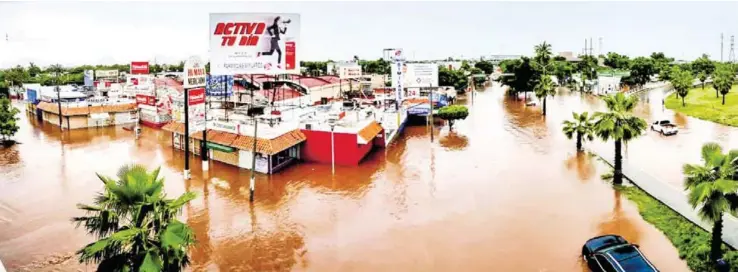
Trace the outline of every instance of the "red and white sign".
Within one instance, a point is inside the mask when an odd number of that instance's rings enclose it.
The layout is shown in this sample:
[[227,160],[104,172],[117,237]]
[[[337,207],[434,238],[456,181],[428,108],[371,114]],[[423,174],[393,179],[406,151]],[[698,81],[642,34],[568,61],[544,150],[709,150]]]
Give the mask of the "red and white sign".
[[131,62],[130,67],[130,74],[149,74],[149,63],[147,62]]
[[188,106],[193,106],[204,103],[205,101],[205,89],[203,88],[194,88],[196,89],[192,89],[188,90],[189,102]]
[[183,82],[184,88],[190,88],[205,87],[207,84],[207,75],[205,69],[205,65],[198,56],[192,56],[185,62],[184,67],[184,78]]
[[258,73],[279,74],[289,73],[294,74],[300,73],[300,28],[300,14],[280,13],[210,13],[210,53],[211,73],[215,75],[250,74]]
[[156,104],[156,99],[154,96],[150,96],[141,94],[137,94],[136,97],[136,103],[138,104],[142,104],[146,105],[155,106]]
[[131,78],[131,83],[134,85],[138,85],[139,83],[138,79],[136,78]]

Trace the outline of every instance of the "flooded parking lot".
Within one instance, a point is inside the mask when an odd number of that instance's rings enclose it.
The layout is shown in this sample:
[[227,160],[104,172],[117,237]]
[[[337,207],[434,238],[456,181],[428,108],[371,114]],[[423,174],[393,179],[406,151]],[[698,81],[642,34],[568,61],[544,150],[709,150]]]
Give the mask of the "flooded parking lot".
[[[111,175],[124,163],[135,162],[161,167],[170,197],[190,190],[200,196],[184,209],[182,217],[194,230],[199,244],[190,251],[193,271],[587,271],[579,256],[583,241],[599,234],[616,233],[637,244],[661,271],[689,271],[666,237],[640,217],[635,206],[598,177],[608,169],[592,157],[576,152],[574,142],[566,139],[560,130],[562,120],[570,117],[571,111],[598,110],[605,107],[597,98],[564,91],[549,101],[547,118],[540,117],[539,109],[505,97],[501,88],[491,88],[477,95],[467,120],[455,123],[453,133],[447,127],[437,128],[435,142],[431,143],[428,128],[421,126],[408,127],[400,139],[386,149],[377,149],[357,167],[338,167],[334,176],[329,165],[301,163],[273,176],[257,175],[256,199],[252,206],[248,200],[249,171],[214,162],[207,173],[201,172],[199,158],[192,157],[193,179],[182,180],[183,153],[169,147],[170,134],[145,127],[140,140],[121,128],[81,130],[60,133],[56,127],[35,122],[24,115],[17,138],[22,144],[0,152],[0,257],[11,271],[46,260],[50,255],[75,251],[92,239],[68,220],[79,213],[74,204],[90,201],[102,187],[94,172]],[[674,118],[683,132],[669,138],[651,133],[629,144],[627,159],[674,186],[681,186],[681,164],[699,158],[699,145],[711,137],[730,145],[731,129],[719,128],[689,117]],[[612,155],[612,143],[585,143],[604,155]],[[643,103],[637,114],[649,118],[656,114],[655,103]],[[653,160],[653,154],[664,154],[663,159]]]

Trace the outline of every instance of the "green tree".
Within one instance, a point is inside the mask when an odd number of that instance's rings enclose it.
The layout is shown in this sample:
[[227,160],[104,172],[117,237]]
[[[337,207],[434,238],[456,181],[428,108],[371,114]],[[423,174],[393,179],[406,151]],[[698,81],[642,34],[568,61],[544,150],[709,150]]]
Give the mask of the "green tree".
[[22,66],[19,65],[6,71],[5,75],[5,79],[6,81],[10,87],[18,87],[22,86],[23,83],[28,81],[30,77],[30,76],[27,70],[22,67]]
[[488,75],[493,73],[495,68],[493,63],[489,61],[484,60],[480,60],[474,64],[474,67],[479,69],[483,71],[484,74]]
[[555,96],[556,92],[552,79],[549,75],[543,75],[537,83],[534,89],[536,97],[542,101],[542,115],[545,116],[546,114],[546,98],[549,96]]
[[[715,69],[715,63],[708,58],[710,57],[706,54],[704,54],[694,61],[691,66],[693,72],[701,82],[702,86],[703,90],[705,86],[705,81],[714,73]],[[716,93],[716,99],[718,96],[717,91]]]
[[439,85],[444,86],[454,86],[455,89],[460,90],[465,88],[468,84],[468,78],[463,70],[453,70],[441,65],[439,68]]
[[467,118],[468,114],[468,108],[463,105],[448,105],[450,106],[445,106],[439,109],[438,113],[438,117],[449,122],[449,129],[452,130],[454,122],[457,120],[463,120]]
[[175,199],[167,199],[163,191],[164,181],[159,175],[159,168],[149,173],[144,165],[125,165],[118,170],[117,180],[97,174],[104,185],[104,191],[96,197],[93,205],[77,204],[78,208],[86,212],[85,216],[71,219],[79,226],[83,226],[89,234],[94,235],[98,240],[87,245],[77,252],[80,262],[91,263],[98,263],[98,271],[182,271],[189,263],[187,248],[194,244],[193,230],[176,218],[185,204],[195,198],[194,193],[186,193]]
[[544,66],[548,65],[551,60],[552,56],[552,46],[545,41],[544,42],[534,47],[534,52],[535,54],[534,61]]
[[[670,64],[675,60],[672,58],[667,57],[661,52],[653,52],[650,56],[655,68],[654,74],[662,74],[662,71],[667,74],[670,70]],[[662,79],[665,80],[667,79]]]
[[604,141],[614,140],[615,148],[614,171],[614,184],[622,184],[623,175],[622,174],[622,142],[626,143],[633,139],[640,136],[647,128],[647,123],[642,119],[631,114],[638,100],[638,96],[627,96],[622,93],[615,93],[617,94],[607,96],[603,98],[608,110],[607,112],[598,112],[594,114],[595,121],[594,128],[595,134]]
[[16,108],[12,106],[11,101],[7,97],[0,95],[0,135],[4,144],[11,142],[10,138],[14,136],[17,131],[19,130],[19,126],[17,125],[18,117],[16,116],[20,111]]
[[710,256],[713,263],[722,257],[722,235],[723,215],[727,212],[738,217],[738,181],[736,181],[736,160],[738,160],[738,150],[732,150],[725,154],[718,143],[707,143],[702,146],[701,155],[703,164],[684,164],[683,169],[685,190],[688,191],[688,202],[697,210],[700,217],[704,220],[713,223]]
[[467,60],[463,60],[460,68],[462,70],[469,70],[471,67],[468,61]]
[[42,71],[41,71],[40,67],[39,67],[32,62],[30,62],[29,65],[28,72],[30,77],[35,77],[40,74],[41,74]]
[[677,95],[681,97],[683,106],[685,106],[685,99],[689,91],[693,84],[694,80],[692,73],[686,70],[682,70],[679,66],[674,66],[670,75],[671,78],[670,81],[673,87],[676,91]]
[[714,76],[713,82],[713,86],[716,90],[718,92],[722,95],[722,105],[725,105],[725,97],[729,92],[731,90],[732,86],[736,82],[735,73],[730,65],[722,64],[718,66]]
[[577,151],[582,150],[582,143],[584,140],[593,141],[594,139],[594,119],[590,116],[588,112],[584,112],[580,114],[572,111],[572,120],[565,120],[563,123],[563,132],[568,139],[573,139],[571,138],[576,137],[576,147]]
[[597,60],[592,56],[587,55],[579,56],[581,60],[577,65],[577,70],[580,74],[582,79],[583,86],[586,85],[586,80],[591,80],[596,79],[598,75],[596,70],[597,64]]
[[643,57],[637,57],[630,62],[630,74],[622,79],[623,84],[627,85],[637,90],[650,81],[651,76],[656,73],[655,65],[651,59]]
[[614,69],[628,69],[629,67],[630,61],[628,57],[628,56],[618,54],[618,53],[613,52],[609,52],[605,58],[604,59],[604,63],[605,65]]
[[567,84],[571,81],[572,75],[574,71],[574,68],[572,64],[566,61],[561,61],[555,59],[553,63],[553,74],[556,76],[559,86],[563,86]]

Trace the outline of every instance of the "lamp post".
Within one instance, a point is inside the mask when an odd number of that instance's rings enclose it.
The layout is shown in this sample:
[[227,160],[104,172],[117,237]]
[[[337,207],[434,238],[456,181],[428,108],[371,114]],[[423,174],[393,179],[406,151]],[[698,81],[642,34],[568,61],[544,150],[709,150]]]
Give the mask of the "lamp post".
[[255,173],[257,145],[257,131],[258,121],[255,114],[254,116],[253,114],[254,128],[252,156],[251,176],[250,179],[250,193],[249,202],[253,202],[254,198],[255,184]]
[[334,133],[335,123],[332,122],[329,124],[331,128],[331,156],[332,170],[332,174],[335,175],[335,148]]
[[58,84],[59,71],[61,67],[58,64],[54,66],[55,74],[55,80],[54,78],[55,88],[57,93],[57,97],[58,111],[59,121],[60,131],[63,131],[63,121],[61,104],[60,89],[58,85]]

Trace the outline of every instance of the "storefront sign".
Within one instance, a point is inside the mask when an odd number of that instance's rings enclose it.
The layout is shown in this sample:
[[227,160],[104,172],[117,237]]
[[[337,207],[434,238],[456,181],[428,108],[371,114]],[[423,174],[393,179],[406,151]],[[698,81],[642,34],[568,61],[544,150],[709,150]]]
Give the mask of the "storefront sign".
[[216,130],[234,134],[238,134],[239,128],[239,124],[235,123],[231,123],[218,121],[214,121],[210,123],[210,128]]
[[149,74],[149,63],[147,62],[131,62],[130,67],[130,74]]
[[231,147],[218,144],[210,142],[207,142],[207,147],[212,149],[224,152],[226,152],[230,153],[235,151],[235,149]]
[[300,73],[300,62],[297,48],[300,48],[300,15],[283,13],[210,13],[210,53],[211,73],[218,75],[249,74],[267,73],[271,74]]
[[342,79],[351,79],[360,78],[362,75],[362,70],[360,65],[358,64],[343,64],[339,66],[339,77]]
[[117,78],[119,74],[117,70],[98,70],[96,71],[95,72],[95,77],[98,78],[104,77],[105,78]]
[[195,89],[190,89],[186,90],[188,99],[187,98],[188,103],[189,133],[191,134],[197,132],[202,131],[206,129],[205,108],[205,88],[197,88]]
[[137,94],[136,97],[136,103],[139,104],[154,106],[156,105],[156,99],[154,96],[150,96],[141,94]]
[[184,88],[188,88],[205,87],[207,82],[206,79],[206,75],[205,66],[202,62],[199,57],[193,56],[186,61],[184,65],[184,78],[183,82]]

